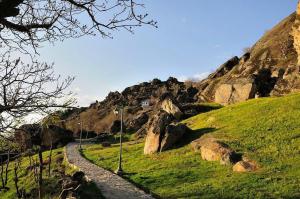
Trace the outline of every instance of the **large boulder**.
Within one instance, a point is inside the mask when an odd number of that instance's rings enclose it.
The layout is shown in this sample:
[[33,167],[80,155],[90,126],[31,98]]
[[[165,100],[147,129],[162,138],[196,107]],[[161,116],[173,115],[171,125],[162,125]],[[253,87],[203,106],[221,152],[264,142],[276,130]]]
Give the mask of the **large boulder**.
[[152,118],[149,124],[149,126],[145,143],[144,150],[144,154],[150,154],[155,153],[160,151],[160,146],[161,140],[165,133],[165,130],[167,126],[172,120],[172,116],[166,112],[164,111],[159,111],[159,113]]
[[244,79],[242,80],[237,81],[239,82],[221,84],[217,89],[215,93],[215,102],[220,103],[218,104],[226,105],[238,102],[246,101],[247,100],[255,97],[256,89],[256,87],[253,80]]
[[201,144],[200,152],[201,150],[201,156],[203,160],[212,161],[220,161],[221,164],[230,164],[236,162],[237,156],[235,152],[231,149],[230,150],[229,146],[217,140],[213,139],[203,139]]
[[164,151],[170,148],[176,143],[183,137],[185,133],[187,133],[189,129],[186,125],[182,124],[171,124],[167,126],[165,134],[162,140],[161,145],[160,151]]
[[136,139],[140,139],[146,137],[147,136],[147,132],[146,125],[145,125],[139,129],[134,135],[134,136]]
[[163,110],[168,113],[172,115],[177,119],[180,119],[183,114],[179,108],[180,107],[176,106],[170,98],[168,98],[164,100],[161,105],[162,110]]
[[148,114],[144,112],[140,114],[133,118],[129,123],[128,129],[129,131],[133,131],[135,132],[139,130],[144,124],[148,122],[149,116],[147,115]]
[[215,142],[216,140],[216,139],[212,137],[208,137],[204,138],[203,137],[199,138],[191,142],[191,144],[190,144],[192,148],[195,152],[201,152],[201,145],[202,147],[205,143],[210,142]]
[[144,149],[144,154],[146,155],[155,153],[159,152],[160,146],[160,134],[156,134],[150,131],[149,131],[146,138]]

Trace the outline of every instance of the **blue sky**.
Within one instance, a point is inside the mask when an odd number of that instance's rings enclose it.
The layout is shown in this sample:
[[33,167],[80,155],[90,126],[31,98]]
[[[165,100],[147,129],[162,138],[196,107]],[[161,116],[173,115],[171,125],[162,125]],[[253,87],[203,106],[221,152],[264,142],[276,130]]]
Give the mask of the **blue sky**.
[[109,91],[122,90],[128,86],[155,78],[166,79],[171,75],[181,79],[202,76],[212,71],[229,58],[235,55],[241,56],[243,48],[253,45],[265,32],[291,13],[296,10],[297,0],[187,0],[145,0],[146,9],[152,18],[158,21],[159,28],[145,27],[136,30],[134,35],[124,31],[114,32],[114,39],[103,39],[99,37],[86,37],[78,39],[72,39],[57,43],[53,46],[45,46],[40,50],[41,60],[55,63],[56,72],[63,75],[69,75],[77,77],[71,88],[78,94],[79,105],[87,105],[93,101],[103,99]]

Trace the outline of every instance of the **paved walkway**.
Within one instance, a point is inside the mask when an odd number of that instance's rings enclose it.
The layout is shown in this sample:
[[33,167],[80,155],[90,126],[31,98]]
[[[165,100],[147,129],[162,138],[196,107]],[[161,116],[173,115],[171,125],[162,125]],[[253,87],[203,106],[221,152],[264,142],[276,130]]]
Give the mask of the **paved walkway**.
[[134,186],[134,185],[115,174],[111,172],[97,166],[93,164],[81,156],[78,151],[78,147],[77,143],[71,143],[66,146],[66,155],[69,163],[77,166],[80,170],[84,172],[88,178],[95,182],[101,191],[103,195],[106,199],[153,199],[153,197],[141,190]]

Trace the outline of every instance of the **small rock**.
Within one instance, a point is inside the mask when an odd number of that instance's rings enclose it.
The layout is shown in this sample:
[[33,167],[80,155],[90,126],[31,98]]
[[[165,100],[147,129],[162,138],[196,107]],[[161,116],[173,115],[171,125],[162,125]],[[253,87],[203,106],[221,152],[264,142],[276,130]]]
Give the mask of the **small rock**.
[[79,184],[79,182],[77,181],[73,181],[69,176],[67,179],[66,177],[63,181],[62,185],[62,189],[68,189],[72,188],[75,189]]
[[72,176],[72,180],[75,181],[79,182],[80,183],[84,181],[84,179],[85,173],[81,171],[79,171],[75,172]]
[[257,165],[252,161],[246,161],[242,160],[244,161],[240,161],[236,163],[233,167],[233,171],[236,172],[248,172],[255,171],[257,169]]

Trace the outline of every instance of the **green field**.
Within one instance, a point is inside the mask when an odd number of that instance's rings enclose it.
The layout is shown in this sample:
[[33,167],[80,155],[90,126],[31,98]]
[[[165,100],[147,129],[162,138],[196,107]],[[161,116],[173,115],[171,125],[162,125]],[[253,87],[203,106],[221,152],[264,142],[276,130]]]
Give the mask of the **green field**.
[[[123,165],[126,174],[126,178],[161,198],[300,198],[300,93],[278,98],[261,98],[230,106],[199,115],[183,121],[189,125],[194,131],[186,136],[174,149],[158,154],[147,156],[143,155],[143,143],[128,142],[124,144]],[[222,140],[236,151],[256,161],[259,165],[259,169],[251,173],[233,173],[231,166],[223,166],[216,162],[209,162],[201,160],[200,154],[194,152],[189,145],[190,141],[199,137],[210,135]],[[110,170],[116,170],[118,158],[118,143],[109,148],[103,148],[99,145],[90,145],[82,152],[89,160],[100,166]]]

